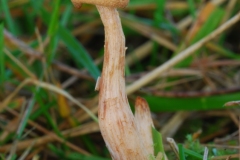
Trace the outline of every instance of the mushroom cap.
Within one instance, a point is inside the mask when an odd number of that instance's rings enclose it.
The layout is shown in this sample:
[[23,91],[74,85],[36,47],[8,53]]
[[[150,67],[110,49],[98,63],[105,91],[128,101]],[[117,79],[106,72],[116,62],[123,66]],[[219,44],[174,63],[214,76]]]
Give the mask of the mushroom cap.
[[123,8],[127,6],[129,1],[130,0],[71,0],[75,7],[79,8],[80,6],[81,8],[81,4],[84,3],[97,5],[110,7],[119,8]]

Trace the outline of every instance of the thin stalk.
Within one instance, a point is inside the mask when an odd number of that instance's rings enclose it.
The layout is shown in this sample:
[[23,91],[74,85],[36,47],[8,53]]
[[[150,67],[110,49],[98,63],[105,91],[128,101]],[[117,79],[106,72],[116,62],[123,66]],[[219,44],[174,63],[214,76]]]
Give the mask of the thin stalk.
[[102,74],[99,87],[100,92],[99,97],[99,123],[101,132],[104,139],[112,157],[115,160],[131,160],[144,160],[148,159],[148,155],[144,149],[143,143],[140,138],[134,117],[130,109],[125,90],[125,77],[124,73],[125,59],[125,38],[123,33],[121,24],[117,9],[109,7],[97,6],[99,12],[104,25],[105,31],[105,45],[104,62]]

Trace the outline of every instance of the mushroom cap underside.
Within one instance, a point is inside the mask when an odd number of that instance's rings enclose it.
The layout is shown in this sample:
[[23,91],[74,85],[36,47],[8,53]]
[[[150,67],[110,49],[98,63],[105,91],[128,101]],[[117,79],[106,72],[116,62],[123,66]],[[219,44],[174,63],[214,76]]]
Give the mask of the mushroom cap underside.
[[80,7],[82,3],[92,4],[95,5],[104,6],[118,8],[123,8],[127,6],[129,2],[129,0],[71,0],[75,7],[79,8]]

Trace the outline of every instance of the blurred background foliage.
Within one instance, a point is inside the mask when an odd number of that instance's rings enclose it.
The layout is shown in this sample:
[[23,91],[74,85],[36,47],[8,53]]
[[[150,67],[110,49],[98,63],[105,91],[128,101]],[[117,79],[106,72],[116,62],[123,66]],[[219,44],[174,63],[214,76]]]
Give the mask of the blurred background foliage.
[[[100,76],[103,61],[104,43],[104,30],[98,13],[94,5],[85,4],[79,9],[74,8],[70,0],[0,0],[0,125],[0,151],[2,159],[67,159],[102,160],[110,157],[100,134],[96,116],[98,99],[98,92],[94,91],[96,79]],[[239,22],[207,43],[193,54],[146,85],[138,89],[135,93],[129,94],[129,101],[132,106],[136,96],[142,96],[147,100],[151,109],[156,129],[160,131],[163,137],[165,149],[171,160],[177,158],[165,142],[166,137],[174,137],[175,141],[184,144],[186,159],[202,159],[204,149],[201,143],[209,147],[209,154],[217,159],[227,159],[228,153],[237,158],[238,140],[239,110],[235,108],[224,108],[223,106],[226,102],[240,100],[240,66],[240,31]],[[150,72],[211,33],[239,12],[240,4],[239,0],[167,0],[131,0],[128,7],[119,10],[126,39],[127,52],[126,57],[126,85],[129,86],[139,79],[144,77]]]

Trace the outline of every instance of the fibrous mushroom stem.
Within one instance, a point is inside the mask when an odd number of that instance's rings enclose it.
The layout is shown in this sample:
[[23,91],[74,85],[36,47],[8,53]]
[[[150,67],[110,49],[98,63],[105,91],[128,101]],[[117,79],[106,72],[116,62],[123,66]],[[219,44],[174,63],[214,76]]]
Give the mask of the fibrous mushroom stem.
[[119,16],[117,10],[114,8],[100,6],[96,6],[99,12],[104,25],[105,31],[105,45],[104,62],[101,79],[99,99],[99,123],[102,135],[113,159],[116,160],[144,160],[148,159],[148,155],[144,148],[143,143],[140,138],[134,117],[130,109],[129,105],[125,91],[125,74],[124,76],[125,68],[125,38],[123,33],[121,24]]
[[154,155],[154,151],[153,146],[154,146],[153,142],[152,133],[152,127],[154,127],[153,122],[151,117],[151,113],[147,102],[146,100],[140,97],[138,97],[136,98],[135,107],[135,121],[136,121],[139,134],[144,145],[145,150],[147,151],[149,155]]

